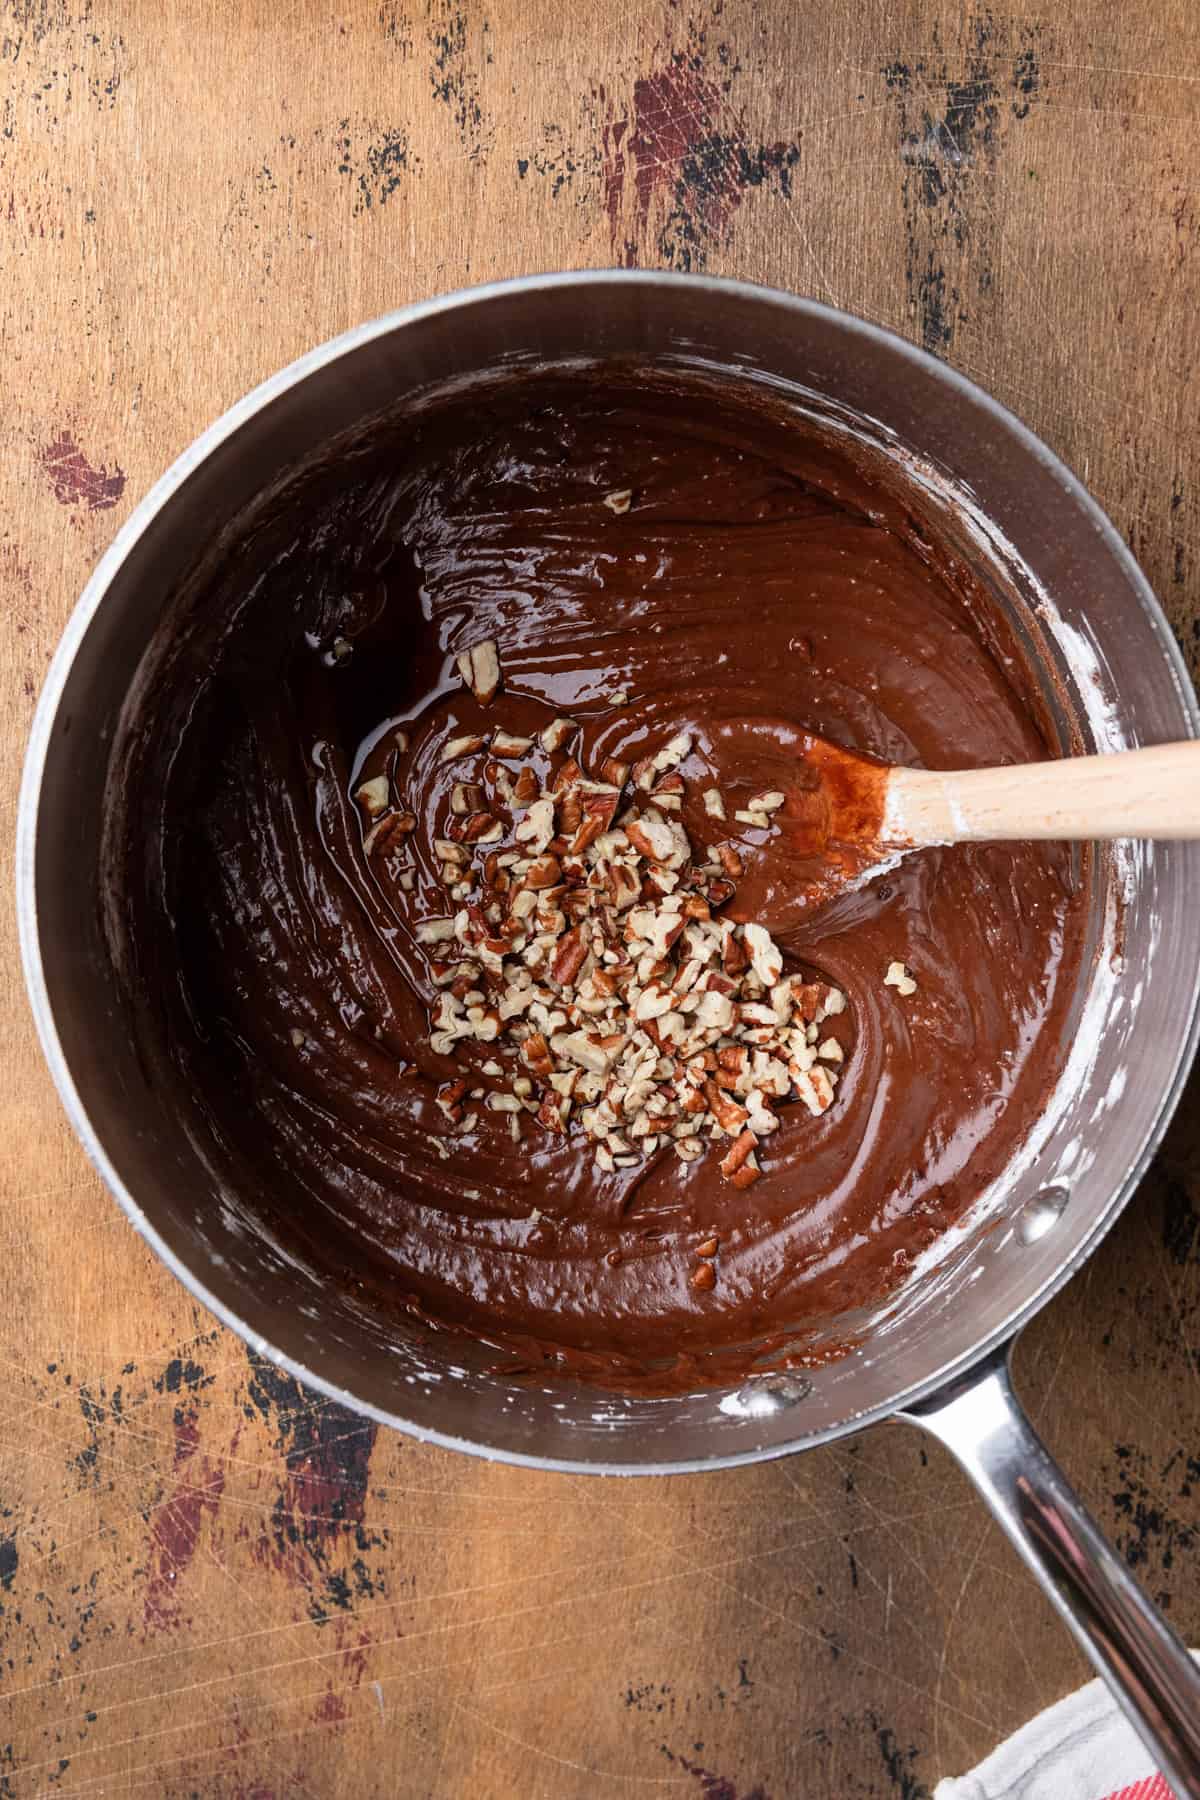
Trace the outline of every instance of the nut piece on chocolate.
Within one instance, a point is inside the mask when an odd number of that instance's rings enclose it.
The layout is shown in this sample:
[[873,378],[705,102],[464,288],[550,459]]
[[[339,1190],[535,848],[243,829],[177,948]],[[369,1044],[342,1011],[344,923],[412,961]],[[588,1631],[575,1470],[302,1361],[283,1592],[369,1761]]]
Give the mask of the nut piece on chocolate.
[[917,991],[917,984],[902,961],[891,962],[884,977],[884,985],[894,986],[902,997],[907,997]]
[[482,705],[489,705],[498,693],[501,685],[501,672],[497,646],[494,640],[487,640],[456,656],[457,664],[464,683]]

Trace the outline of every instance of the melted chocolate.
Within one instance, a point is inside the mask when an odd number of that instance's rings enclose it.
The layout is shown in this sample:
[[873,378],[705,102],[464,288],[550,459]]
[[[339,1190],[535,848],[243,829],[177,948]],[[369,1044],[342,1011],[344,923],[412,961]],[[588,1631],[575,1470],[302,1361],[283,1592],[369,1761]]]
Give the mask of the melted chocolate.
[[[819,1119],[793,1104],[761,1154],[766,1176],[747,1192],[723,1182],[714,1153],[689,1166],[666,1154],[605,1176],[581,1134],[552,1139],[528,1120],[517,1148],[505,1117],[480,1108],[474,1130],[459,1138],[434,1103],[436,1086],[459,1071],[427,1045],[430,976],[410,933],[417,917],[447,910],[429,840],[444,835],[453,769],[437,759],[447,729],[537,731],[559,712],[582,721],[584,766],[635,758],[690,729],[685,823],[696,847],[726,836],[704,814],[699,794],[715,780],[732,808],[763,787],[792,787],[807,731],[894,763],[956,768],[1042,757],[1051,749],[1041,698],[984,581],[894,468],[739,399],[692,392],[683,380],[578,376],[501,389],[484,404],[446,405],[296,505],[285,531],[249,536],[206,598],[203,653],[177,659],[150,758],[129,872],[156,991],[146,1030],[205,1117],[218,1161],[248,1207],[372,1305],[585,1366],[614,1383],[714,1378],[767,1342],[878,1299],[1001,1172],[1046,1100],[1059,1068],[1082,940],[1071,854],[1056,844],[928,849],[822,913],[806,908],[785,843],[738,829],[746,869],[731,910],[767,924],[793,960],[842,987],[850,1006],[834,1024],[848,1054],[834,1106]],[[419,821],[409,844],[418,879],[405,893],[394,857],[365,857],[353,786],[388,763]],[[483,710],[457,681],[453,653],[486,636],[498,641],[505,689]],[[696,1244],[720,1237],[714,1288],[690,1286]],[[882,982],[891,961],[905,961],[919,987],[907,1001]],[[634,503],[620,516],[602,498],[628,487]],[[496,1052],[482,1044],[463,1053],[474,1072]]]

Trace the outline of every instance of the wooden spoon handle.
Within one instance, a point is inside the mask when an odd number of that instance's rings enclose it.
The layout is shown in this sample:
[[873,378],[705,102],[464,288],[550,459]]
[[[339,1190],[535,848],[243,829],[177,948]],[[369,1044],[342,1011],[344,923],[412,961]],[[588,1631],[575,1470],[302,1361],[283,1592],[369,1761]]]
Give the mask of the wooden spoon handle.
[[893,769],[887,781],[883,841],[916,844],[1029,839],[1200,838],[1200,744],[1199,740],[1128,751],[980,770],[936,772]]

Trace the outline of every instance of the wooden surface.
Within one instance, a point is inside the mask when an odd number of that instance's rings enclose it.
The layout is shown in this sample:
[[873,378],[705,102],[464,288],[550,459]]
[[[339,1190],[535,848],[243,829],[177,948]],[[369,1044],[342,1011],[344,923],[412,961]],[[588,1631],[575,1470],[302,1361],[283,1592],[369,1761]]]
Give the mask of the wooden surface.
[[[920,0],[646,0],[642,6],[546,0],[0,0],[0,550],[3,794],[9,836],[24,737],[48,657],[81,584],[133,502],[197,432],[252,384],[313,343],[390,306],[460,284],[543,267],[625,262],[740,274],[829,299],[901,330],[979,379],[1079,469],[1141,558],[1194,665],[1200,643],[1200,380],[1197,375],[1200,45],[1194,0],[1051,0],[1029,13]],[[105,1196],[64,1125],[25,1013],[8,878],[2,888],[0,1455],[0,1795],[407,1796],[918,1800],[1083,1676],[1082,1665],[948,1459],[896,1426],[758,1471],[620,1486],[485,1467],[375,1431],[259,1364],[162,1270]],[[1093,1263],[1027,1333],[1017,1365],[1034,1417],[1133,1566],[1185,1634],[1200,1639],[1200,1150],[1195,1089],[1155,1171]]]

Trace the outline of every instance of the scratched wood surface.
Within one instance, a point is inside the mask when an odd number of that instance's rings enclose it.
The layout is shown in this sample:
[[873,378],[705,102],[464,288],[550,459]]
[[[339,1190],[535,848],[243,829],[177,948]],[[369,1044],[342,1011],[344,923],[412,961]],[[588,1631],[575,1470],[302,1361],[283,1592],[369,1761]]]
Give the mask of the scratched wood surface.
[[[1019,412],[1083,474],[1135,548],[1195,668],[1200,641],[1200,379],[1198,373],[1200,38],[1193,0],[1048,0],[1028,11],[925,0],[644,0],[642,5],[500,0],[0,0],[0,553],[3,797],[10,832],[22,746],[47,660],[81,583],[135,500],[192,436],[252,384],[314,342],[395,304],[465,283],[553,266],[623,263],[742,274],[831,300],[895,327],[971,374]],[[0,1795],[612,1797],[918,1799],[1082,1678],[1082,1665],[947,1458],[895,1427],[754,1472],[620,1486],[485,1467],[378,1432],[264,1365],[192,1303],[121,1220],[64,1125],[25,1014],[8,878],[2,888],[0,1087]],[[1194,1089],[1160,1161],[1109,1243],[1026,1335],[1017,1366],[1035,1418],[1129,1561],[1187,1636],[1200,1639],[1200,1138]]]

